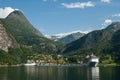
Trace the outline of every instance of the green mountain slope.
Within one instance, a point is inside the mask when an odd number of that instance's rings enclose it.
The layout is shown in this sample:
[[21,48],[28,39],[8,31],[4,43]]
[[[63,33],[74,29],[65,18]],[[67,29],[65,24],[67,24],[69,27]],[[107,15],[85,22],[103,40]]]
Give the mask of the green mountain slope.
[[115,33],[119,30],[120,30],[120,22],[115,22],[113,23],[106,28],[102,30],[98,30],[91,32],[79,39],[65,46],[67,47],[64,48],[64,52],[67,53],[78,53],[76,54],[83,53],[93,53],[97,54],[102,53],[112,53],[111,50],[112,52],[112,47],[113,47],[111,43],[112,37],[114,40],[114,37],[113,37]]
[[115,33],[112,38],[111,40],[112,50],[113,55],[112,56],[116,59],[114,60],[118,63],[120,63],[120,30],[119,30],[116,32]]
[[3,24],[6,29],[12,34],[21,46],[29,49],[35,52],[36,53],[45,53],[47,54],[56,53],[58,49],[58,46],[55,42],[44,37],[43,36],[40,32],[33,27],[25,17],[20,11],[16,11],[12,12],[4,21],[3,19]]
[[19,11],[15,11],[13,12],[10,14],[9,14],[7,18],[3,20],[3,24],[4,26],[16,39],[23,44],[29,44],[30,43],[29,40],[31,40],[30,37],[33,36],[33,37],[38,36],[42,36],[42,34],[33,27],[28,21],[23,14]]
[[[24,58],[25,60],[27,55],[36,54],[52,54],[59,53],[61,48],[59,48],[63,45],[62,44],[55,42],[46,38],[37,30],[32,26],[23,14],[23,13],[19,11],[15,11],[10,14],[9,14],[7,18],[3,19],[0,20],[1,21],[1,25],[5,28],[7,34],[11,35],[10,37],[16,41],[19,46],[17,47],[8,47],[8,52],[4,52],[7,53],[13,57],[13,59],[15,59],[19,61],[24,61]],[[5,53],[1,51],[0,53]]]

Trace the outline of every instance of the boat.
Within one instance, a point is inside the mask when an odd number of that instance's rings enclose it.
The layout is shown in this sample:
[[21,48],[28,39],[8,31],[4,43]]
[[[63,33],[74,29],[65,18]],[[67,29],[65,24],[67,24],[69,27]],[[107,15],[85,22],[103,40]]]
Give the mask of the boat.
[[22,65],[26,66],[36,66],[38,64],[34,63],[26,63]]
[[99,58],[96,56],[92,54],[89,59],[87,65],[88,66],[92,67],[96,67],[97,66],[99,62]]
[[23,64],[23,66],[36,66],[38,64],[34,62],[36,61],[31,60],[27,60],[27,63]]

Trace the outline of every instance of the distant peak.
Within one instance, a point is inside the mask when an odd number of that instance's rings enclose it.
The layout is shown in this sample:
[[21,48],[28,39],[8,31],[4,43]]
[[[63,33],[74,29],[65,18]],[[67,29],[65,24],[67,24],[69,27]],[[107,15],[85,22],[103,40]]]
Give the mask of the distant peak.
[[55,34],[54,36],[58,36],[59,38],[64,37],[71,34],[78,33],[86,34],[91,31],[85,31],[75,30],[77,31],[73,31],[64,33]]
[[55,34],[50,36],[51,35],[45,35],[45,37],[49,38],[54,37],[59,38],[57,39],[65,37],[69,35],[78,33],[85,34],[89,33],[91,31],[85,31],[75,30],[77,31],[73,31],[64,33]]

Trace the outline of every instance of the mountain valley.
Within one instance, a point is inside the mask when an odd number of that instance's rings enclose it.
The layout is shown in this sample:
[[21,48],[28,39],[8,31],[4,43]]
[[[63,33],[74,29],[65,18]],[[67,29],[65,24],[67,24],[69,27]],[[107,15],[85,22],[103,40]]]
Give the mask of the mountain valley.
[[[52,36],[49,38],[44,37],[44,35],[39,31],[33,27],[31,23],[27,20],[23,13],[19,11],[14,11],[8,15],[5,19],[0,19],[0,60],[0,64],[13,64],[26,62],[28,56],[33,55],[41,54],[44,55],[58,55],[58,54],[66,56],[71,56],[73,58],[74,55],[83,55],[85,56],[92,53],[98,56],[99,56],[101,61],[103,60],[103,56],[110,55],[112,60],[113,60],[118,63],[119,63],[120,59],[120,49],[119,51],[120,45],[120,22],[114,22],[104,29],[100,30],[95,30],[86,34],[85,33],[77,32],[70,33],[65,34],[61,34]],[[74,59],[76,60],[80,58],[78,57]]]

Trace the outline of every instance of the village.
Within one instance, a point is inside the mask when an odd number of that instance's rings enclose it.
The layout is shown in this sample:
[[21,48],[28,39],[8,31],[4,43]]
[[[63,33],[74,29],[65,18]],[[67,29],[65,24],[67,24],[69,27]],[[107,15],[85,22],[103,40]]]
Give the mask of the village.
[[82,56],[78,56],[78,55],[71,56],[57,55],[46,55],[40,54],[38,55],[27,56],[27,60],[26,63],[22,64],[25,66],[35,66],[33,65],[42,66],[55,66],[68,65],[66,66],[70,65],[74,65],[77,66],[75,65],[82,66],[80,65],[84,66],[82,65],[93,66],[97,66],[97,65],[99,62],[99,58],[98,58],[92,54],[92,55],[89,56],[88,54],[86,57]]

